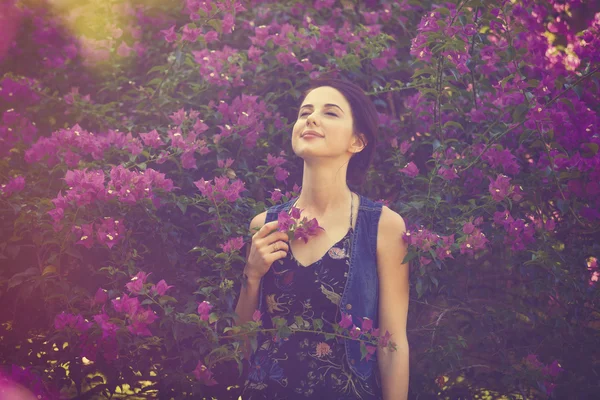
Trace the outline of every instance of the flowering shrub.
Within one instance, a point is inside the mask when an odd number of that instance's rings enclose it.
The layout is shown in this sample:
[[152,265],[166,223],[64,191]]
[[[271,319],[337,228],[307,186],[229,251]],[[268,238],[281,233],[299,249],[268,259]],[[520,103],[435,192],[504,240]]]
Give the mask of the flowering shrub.
[[[294,334],[284,319],[274,319],[272,331],[263,327],[260,311],[245,325],[236,326],[234,311],[244,263],[244,249],[252,240],[246,224],[258,213],[298,195],[303,162],[291,152],[290,134],[302,92],[309,80],[326,74],[346,77],[367,89],[380,113],[380,130],[374,163],[363,186],[350,188],[397,211],[406,220],[412,290],[408,326],[411,361],[410,397],[473,398],[482,392],[531,398],[593,397],[598,357],[592,352],[598,336],[598,233],[600,222],[599,90],[600,10],[581,0],[465,1],[336,1],[200,0],[73,2],[7,0],[0,18],[0,298],[0,372],[43,398],[95,398],[129,394],[142,397],[237,398],[246,373],[243,340],[262,332],[280,336]],[[371,360],[378,346],[394,348],[394,332],[380,333],[369,319],[355,320],[344,313],[327,334],[319,323],[308,330],[323,337],[314,353],[324,357],[330,350],[328,342],[342,337],[361,341],[362,357]],[[317,221],[301,221],[298,208],[279,216],[281,230],[306,241],[320,228]]]

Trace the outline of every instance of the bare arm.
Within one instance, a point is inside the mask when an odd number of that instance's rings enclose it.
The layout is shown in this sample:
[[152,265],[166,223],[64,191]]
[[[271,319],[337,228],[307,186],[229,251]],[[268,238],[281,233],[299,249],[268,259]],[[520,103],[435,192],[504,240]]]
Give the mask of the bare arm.
[[383,395],[384,400],[399,400],[408,398],[409,380],[409,347],[406,330],[409,301],[409,264],[401,264],[407,253],[407,246],[402,236],[406,229],[403,218],[395,212],[384,206],[379,223],[377,253],[379,278],[380,282],[379,317],[379,327],[382,334],[388,331],[392,334],[391,341],[396,343],[396,352],[378,346],[377,353],[378,365],[381,372]]
[[[254,312],[258,306],[259,287],[260,279],[247,279],[240,289],[240,293],[237,305],[235,311],[238,316],[237,324],[240,325],[251,320]],[[266,216],[266,211],[252,218],[249,229],[253,234],[265,224]],[[249,254],[250,253],[251,243],[247,244],[246,257],[247,262]],[[247,265],[247,263],[244,268],[244,273],[245,275]]]

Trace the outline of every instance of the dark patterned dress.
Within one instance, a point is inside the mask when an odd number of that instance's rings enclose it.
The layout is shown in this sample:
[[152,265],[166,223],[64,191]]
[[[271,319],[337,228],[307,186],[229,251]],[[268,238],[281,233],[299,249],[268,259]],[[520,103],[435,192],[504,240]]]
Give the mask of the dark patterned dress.
[[[274,340],[272,335],[266,334],[260,342],[244,387],[242,400],[312,399],[342,400],[351,399],[382,399],[378,371],[374,372],[368,380],[362,380],[352,373],[347,362],[343,339],[326,340],[322,334],[296,332],[287,338]],[[319,319],[323,320],[323,331],[333,332],[330,324],[340,321],[339,305],[346,281],[349,265],[349,246],[353,231],[351,226],[345,237],[335,244],[321,259],[307,267],[300,266],[290,250],[286,257],[273,263],[268,273],[264,276],[263,289],[266,312],[262,319],[265,328],[272,328],[271,318],[277,316],[285,318],[291,328],[312,329],[314,320]],[[305,321],[295,321],[297,315]]]

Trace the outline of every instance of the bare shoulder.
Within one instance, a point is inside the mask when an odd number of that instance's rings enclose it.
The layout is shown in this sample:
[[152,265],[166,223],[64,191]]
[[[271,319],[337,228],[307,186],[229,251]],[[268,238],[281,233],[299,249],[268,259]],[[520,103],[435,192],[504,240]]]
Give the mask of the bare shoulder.
[[267,210],[257,215],[251,220],[249,228],[252,234],[253,234],[265,225],[266,218],[267,214]]
[[383,205],[378,226],[377,243],[377,251],[378,255],[387,251],[392,247],[400,247],[405,246],[403,236],[406,231],[406,227],[404,219],[398,213]]

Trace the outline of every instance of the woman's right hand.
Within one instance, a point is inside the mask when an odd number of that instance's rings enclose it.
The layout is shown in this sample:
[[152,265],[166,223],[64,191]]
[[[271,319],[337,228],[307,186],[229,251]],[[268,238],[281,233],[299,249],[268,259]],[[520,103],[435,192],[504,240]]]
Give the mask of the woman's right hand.
[[259,281],[268,271],[273,263],[277,260],[284,258],[289,250],[288,237],[287,233],[277,231],[278,225],[278,221],[276,220],[263,225],[260,230],[255,233],[252,238],[252,242],[244,272],[248,280]]

